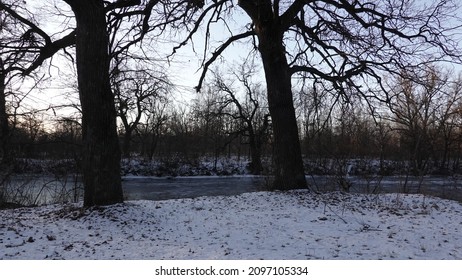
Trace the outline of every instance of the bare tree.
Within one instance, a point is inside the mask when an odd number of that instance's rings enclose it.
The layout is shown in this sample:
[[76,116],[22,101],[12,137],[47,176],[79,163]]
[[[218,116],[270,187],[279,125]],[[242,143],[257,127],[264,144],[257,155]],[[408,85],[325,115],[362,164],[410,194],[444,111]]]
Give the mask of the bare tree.
[[409,153],[409,158],[412,164],[412,171],[420,176],[426,171],[429,161],[434,153],[434,148],[432,136],[432,131],[435,131],[438,125],[437,111],[447,99],[443,95],[448,80],[447,76],[440,75],[436,68],[432,67],[427,69],[425,75],[425,79],[418,82],[408,79],[402,78],[397,81],[396,94],[391,100],[390,108],[394,115],[394,121],[397,125],[397,129],[401,132],[402,139],[407,146]]
[[393,139],[394,137],[392,123],[386,118],[383,116],[377,121],[376,128],[376,133],[377,137],[375,138],[376,144],[379,149],[379,175],[388,175],[389,171],[386,168],[385,163],[385,159],[393,154],[391,148],[393,145]]
[[[255,74],[253,65],[248,66],[244,63],[239,70],[233,73],[234,79],[227,79],[220,72],[215,72],[212,87],[216,89],[215,94],[225,96],[222,98],[218,99],[218,110],[215,114],[222,114],[230,116],[233,121],[237,122],[236,130],[227,132],[236,135],[241,135],[248,139],[250,151],[250,171],[257,175],[261,173],[262,169],[262,153],[263,145],[267,142],[270,135],[269,129],[270,127],[270,120],[263,94],[260,84],[252,82],[252,78]],[[237,88],[233,86],[236,80],[240,83]],[[242,90],[244,94],[239,94]]]
[[[246,31],[237,34],[230,31],[230,37],[215,49],[210,56],[204,59],[202,75],[197,88],[201,88],[203,79],[210,65],[221,56],[226,49],[238,40],[255,37],[258,41],[258,50],[261,56],[266,79],[269,108],[274,129],[275,188],[288,189],[306,187],[296,119],[292,97],[292,76],[298,75],[316,84],[320,83],[348,98],[348,94],[353,93],[367,98],[372,97],[388,101],[387,95],[382,96],[383,85],[382,77],[385,72],[399,75],[402,69],[412,70],[429,61],[436,61],[458,57],[459,46],[454,38],[457,21],[453,21],[457,12],[456,2],[443,0],[435,1],[428,5],[408,0],[404,1],[383,0],[371,2],[342,0],[338,1],[325,0],[321,1],[296,0],[287,2],[282,1],[240,0],[238,4],[252,21],[246,25]],[[226,14],[232,10],[234,6],[231,0],[214,1],[204,8],[195,21],[191,33],[180,46],[184,45],[197,31],[202,24],[206,29],[205,34],[210,34],[213,24],[226,22]],[[207,45],[212,41],[207,37]]]
[[167,131],[168,111],[169,99],[165,97],[159,97],[161,98],[150,99],[149,102],[148,107],[145,113],[145,120],[137,126],[136,131],[141,143],[141,154],[145,156],[148,159],[153,159],[156,150],[163,135],[165,135]]
[[451,167],[450,163],[451,159],[455,162],[457,159],[455,154],[456,148],[460,142],[460,131],[458,131],[461,119],[460,111],[460,107],[462,104],[462,76],[459,74],[455,81],[449,82],[440,101],[441,105],[436,108],[436,117],[437,127],[435,133],[436,138],[440,140],[434,146],[440,147],[441,153],[439,167],[441,171],[457,171],[458,166],[454,164]]
[[332,113],[334,109],[338,104],[338,98],[328,91],[317,85],[312,88],[307,88],[301,85],[299,92],[295,97],[297,116],[302,132],[303,146],[305,155],[312,158],[319,158],[326,155],[326,147],[330,150],[332,146],[330,143],[332,142],[333,126],[333,118]]
[[[112,204],[123,200],[120,176],[120,151],[116,128],[116,114],[109,76],[110,55],[125,52],[131,47],[141,42],[146,33],[158,26],[151,27],[149,22],[153,8],[159,1],[124,0],[111,2],[102,0],[92,1],[62,0],[71,7],[76,23],[76,28],[65,25],[67,31],[59,31],[56,36],[50,36],[34,22],[28,19],[4,2],[0,2],[0,9],[4,10],[16,20],[28,27],[26,32],[20,38],[27,38],[28,48],[32,50],[32,57],[28,59],[20,59],[21,67],[15,66],[23,75],[27,75],[39,67],[46,60],[64,48],[75,44],[79,92],[82,111],[83,161],[83,172],[85,191],[84,206]],[[115,34],[118,26],[130,17],[130,23],[124,30],[124,34]],[[24,49],[24,46],[18,46],[8,41],[5,45],[11,52]],[[57,40],[53,39],[62,34],[67,34]]]
[[154,71],[155,65],[150,65],[142,61],[131,59],[132,63],[128,63],[131,61],[121,61],[116,59],[114,68],[111,72],[111,82],[116,101],[117,116],[121,119],[123,127],[123,139],[122,152],[125,157],[129,157],[131,143],[133,134],[136,130],[141,122],[150,115],[155,113],[149,111],[156,109],[152,105],[156,99],[162,99],[167,95],[171,87],[171,83],[168,80],[165,74],[160,71]]
[[[128,8],[140,5],[141,1],[119,1],[107,3],[101,0],[96,1],[88,0],[83,1],[71,0],[64,0],[73,10],[76,22],[76,58],[79,92],[82,114],[83,158],[84,202],[85,206],[112,204],[122,202],[123,198],[120,175],[120,150],[117,133],[115,104],[110,82],[110,39],[108,31],[108,25],[107,14],[111,15],[115,18],[120,19],[128,15],[124,15]],[[131,16],[140,15],[142,23],[149,18],[150,4],[158,1],[150,1],[146,6],[132,12]],[[134,42],[140,42],[145,34],[144,25],[140,24],[143,32],[139,33]],[[128,49],[132,42],[120,48]]]
[[195,131],[195,126],[197,126],[197,122],[194,118],[193,114],[185,107],[181,106],[174,109],[170,112],[167,124],[168,128],[168,133],[165,145],[165,150],[169,156],[181,156],[186,158],[192,154],[197,153],[198,147],[201,142],[198,141],[197,133]]
[[214,169],[217,165],[218,159],[222,153],[230,143],[235,136],[230,133],[228,129],[234,124],[231,118],[227,115],[223,113],[220,113],[220,104],[223,96],[217,95],[213,87],[209,87],[206,91],[197,96],[197,98],[193,100],[193,104],[191,108],[191,117],[192,123],[190,136],[194,141],[196,149],[195,153],[204,156],[209,156],[213,155],[214,159]]

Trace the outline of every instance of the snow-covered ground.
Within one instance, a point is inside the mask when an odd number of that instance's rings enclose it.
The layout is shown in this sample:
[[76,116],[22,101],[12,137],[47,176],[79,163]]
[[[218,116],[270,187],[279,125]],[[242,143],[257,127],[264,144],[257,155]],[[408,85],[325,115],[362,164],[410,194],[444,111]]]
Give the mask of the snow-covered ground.
[[389,194],[372,195],[332,193],[316,194],[305,191],[265,192],[248,193],[236,196],[204,197],[188,199],[157,201],[131,201],[118,205],[84,210],[77,205],[56,205],[33,208],[25,208],[0,211],[0,259],[402,259],[462,259],[462,203],[419,195]]

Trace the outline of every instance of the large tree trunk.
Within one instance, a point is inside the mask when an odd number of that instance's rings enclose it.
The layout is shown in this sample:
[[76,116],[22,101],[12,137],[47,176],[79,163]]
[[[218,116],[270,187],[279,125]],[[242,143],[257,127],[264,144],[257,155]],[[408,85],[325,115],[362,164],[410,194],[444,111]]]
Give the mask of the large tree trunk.
[[116,112],[114,102],[114,97],[111,91],[109,76],[108,34],[106,28],[106,16],[102,0],[65,0],[72,8],[75,14],[77,23],[76,40],[76,58],[80,99],[82,110],[83,158],[84,206],[105,205],[119,203],[123,201],[120,173],[120,149],[118,141],[116,126]]
[[291,76],[283,45],[283,34],[278,27],[278,23],[267,23],[263,22],[256,23],[256,30],[259,41],[259,50],[262,58],[266,79],[269,109],[273,125],[274,143],[274,170],[275,176],[273,188],[283,190],[306,188],[307,186],[301,153],[300,143],[292,93]]

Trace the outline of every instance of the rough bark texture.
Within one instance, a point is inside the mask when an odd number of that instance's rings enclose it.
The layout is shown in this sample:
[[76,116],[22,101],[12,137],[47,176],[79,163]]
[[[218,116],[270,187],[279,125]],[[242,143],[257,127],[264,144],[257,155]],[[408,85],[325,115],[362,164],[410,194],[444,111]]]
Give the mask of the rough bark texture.
[[262,26],[257,32],[259,40],[259,49],[262,59],[266,78],[269,109],[272,119],[274,138],[274,153],[275,177],[273,188],[285,190],[292,189],[303,188],[307,187],[301,154],[300,143],[292,93],[291,77],[282,42],[282,33],[276,28],[271,28],[271,26]]
[[110,87],[109,72],[108,35],[106,29],[106,16],[102,0],[65,0],[72,8],[75,14],[77,23],[76,44],[76,59],[80,100],[82,109],[83,157],[84,206],[116,204],[123,201],[120,173],[120,149],[118,141],[116,126],[116,114],[113,95]]
[[254,26],[259,42],[259,51],[261,55],[264,68],[267,86],[268,102],[273,127],[274,143],[274,173],[275,177],[272,189],[287,190],[307,187],[301,153],[300,143],[292,93],[291,77],[283,43],[283,34],[285,30],[280,24],[279,20],[275,19],[270,1],[239,1],[239,4],[253,20]]

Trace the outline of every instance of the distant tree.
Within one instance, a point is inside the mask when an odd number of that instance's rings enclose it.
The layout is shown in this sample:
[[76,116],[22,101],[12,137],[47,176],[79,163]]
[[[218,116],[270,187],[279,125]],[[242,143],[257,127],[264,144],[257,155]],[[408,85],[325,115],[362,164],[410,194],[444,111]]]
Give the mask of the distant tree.
[[433,67],[425,70],[424,79],[417,81],[412,80],[411,77],[398,79],[395,89],[395,94],[391,100],[390,104],[390,108],[394,116],[394,121],[397,125],[396,127],[400,132],[401,137],[406,149],[409,154],[409,158],[413,172],[420,175],[425,173],[432,155],[434,155],[435,148],[433,144],[432,133],[438,125],[437,110],[447,100],[443,95],[447,81],[447,77],[439,74],[440,71]]
[[[235,71],[229,79],[218,72],[214,73],[214,78],[211,85],[214,92],[218,96],[222,95],[223,97],[217,99],[217,110],[216,115],[224,114],[230,117],[238,125],[234,126],[234,131],[229,131],[228,133],[242,136],[247,139],[250,150],[250,171],[257,175],[261,173],[262,169],[262,153],[263,145],[267,142],[270,135],[270,120],[263,91],[259,83],[252,82],[252,76],[256,75],[252,65],[248,65],[244,63],[237,71]],[[237,80],[239,85],[235,85]]]
[[[28,158],[35,158],[43,156],[38,148],[37,150],[37,145],[44,140],[47,136],[44,127],[44,117],[43,113],[37,113],[32,113],[21,115],[16,128],[12,136],[16,138],[14,142],[19,145],[19,151],[22,156]],[[15,132],[19,131],[19,133]]]
[[316,85],[315,87],[309,88],[302,86],[295,97],[296,110],[302,133],[301,133],[303,141],[303,150],[306,156],[312,159],[326,157],[326,150],[332,150],[333,118],[332,113],[334,109],[338,104],[338,99],[330,92]]
[[225,149],[227,144],[225,138],[228,136],[225,123],[228,118],[223,115],[217,114],[218,108],[218,104],[220,97],[216,95],[213,89],[209,88],[194,99],[190,107],[190,117],[189,119],[191,123],[190,134],[192,147],[195,147],[194,153],[201,156],[214,156],[216,163],[221,152]]
[[149,116],[157,113],[151,111],[157,108],[152,103],[156,103],[156,99],[160,100],[166,97],[172,86],[165,74],[160,71],[156,71],[148,68],[155,68],[155,65],[150,65],[145,62],[132,59],[124,62],[116,59],[111,73],[111,83],[115,98],[117,114],[122,123],[123,129],[123,134],[122,153],[124,157],[130,157],[130,148],[133,136],[141,123],[148,120]]
[[171,110],[168,115],[169,116],[166,125],[168,127],[166,135],[164,150],[168,156],[179,156],[187,158],[191,155],[197,154],[204,142],[200,141],[200,137],[197,132],[197,127],[198,121],[193,117],[194,113],[190,112],[185,106],[180,106]]
[[[385,162],[386,159],[393,159],[394,155],[396,157],[397,148],[396,141],[394,141],[393,124],[389,119],[384,117],[386,116],[381,116],[379,120],[377,120],[376,131],[376,137],[375,139],[379,154],[379,173],[383,175],[389,174],[386,169]],[[392,148],[395,147],[395,149]]]
[[459,157],[456,153],[457,149],[462,143],[460,127],[462,120],[461,110],[462,102],[462,76],[459,74],[457,78],[446,85],[445,90],[440,101],[441,106],[436,107],[436,126],[435,137],[438,139],[434,146],[439,147],[440,156],[439,154],[440,160],[439,167],[441,171],[449,171],[458,172],[460,167],[456,164],[450,165],[451,161],[455,163],[458,162]]
[[61,117],[54,121],[54,129],[50,134],[51,142],[49,146],[51,147],[52,151],[57,157],[67,159],[73,159],[78,162],[80,162],[81,152],[80,154],[81,141],[82,137],[81,132],[82,131],[80,122],[81,116],[77,117]]
[[167,124],[169,119],[169,115],[168,108],[171,101],[166,97],[161,97],[153,99],[149,99],[148,107],[145,113],[145,117],[144,121],[140,122],[136,129],[136,133],[139,139],[141,145],[140,150],[142,155],[148,159],[153,159],[155,153],[158,147],[160,142],[167,132],[168,128]]

